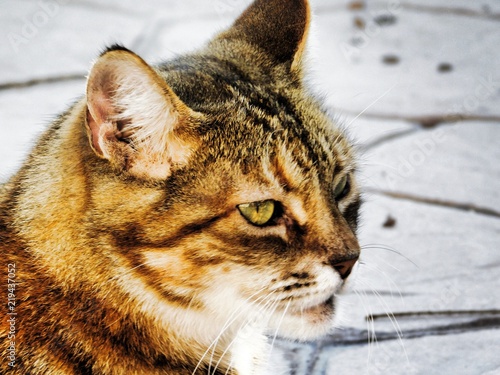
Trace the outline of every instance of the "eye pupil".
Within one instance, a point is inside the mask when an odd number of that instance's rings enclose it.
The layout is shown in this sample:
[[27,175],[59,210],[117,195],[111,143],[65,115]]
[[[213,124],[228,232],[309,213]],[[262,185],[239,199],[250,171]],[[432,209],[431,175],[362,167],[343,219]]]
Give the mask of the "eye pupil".
[[258,226],[263,226],[271,223],[276,213],[276,202],[272,200],[265,200],[267,201],[254,202],[245,204],[241,204],[237,206],[238,209],[243,217],[252,224]]
[[344,176],[336,186],[334,192],[334,196],[337,201],[339,201],[346,197],[349,194],[350,190],[350,181],[349,176]]

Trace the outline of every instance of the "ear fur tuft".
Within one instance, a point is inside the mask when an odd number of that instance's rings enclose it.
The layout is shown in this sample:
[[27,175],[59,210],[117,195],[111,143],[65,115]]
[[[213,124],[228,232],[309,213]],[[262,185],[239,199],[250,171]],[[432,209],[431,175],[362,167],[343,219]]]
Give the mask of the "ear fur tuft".
[[173,166],[186,163],[192,151],[196,146],[193,141],[181,136],[188,132],[196,115],[180,100],[161,77],[146,63],[139,57],[122,46],[113,46],[98,58],[89,75],[87,85],[87,127],[91,145],[97,155],[108,160],[115,166],[137,177],[159,179],[168,177]]
[[104,49],[100,56],[102,56],[109,52],[116,51],[123,51],[133,53],[132,51],[120,44],[116,43]]

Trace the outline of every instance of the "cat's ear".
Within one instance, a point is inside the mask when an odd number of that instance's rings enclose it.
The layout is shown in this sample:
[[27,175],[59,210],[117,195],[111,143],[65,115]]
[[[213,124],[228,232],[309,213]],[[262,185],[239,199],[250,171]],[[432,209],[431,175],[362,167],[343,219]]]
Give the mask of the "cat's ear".
[[301,69],[311,18],[311,12],[308,0],[255,0],[235,22],[231,28],[220,36],[229,39],[239,39],[257,47],[271,57],[274,62],[290,64],[290,70],[296,71]]
[[196,114],[181,101],[156,71],[135,54],[122,47],[114,46],[101,55],[94,64],[88,77],[86,98],[87,106],[86,124],[91,146],[95,153],[102,158],[107,159],[114,166],[136,177],[152,179],[164,179],[169,175],[173,167],[186,163],[196,144],[189,134],[195,123]]

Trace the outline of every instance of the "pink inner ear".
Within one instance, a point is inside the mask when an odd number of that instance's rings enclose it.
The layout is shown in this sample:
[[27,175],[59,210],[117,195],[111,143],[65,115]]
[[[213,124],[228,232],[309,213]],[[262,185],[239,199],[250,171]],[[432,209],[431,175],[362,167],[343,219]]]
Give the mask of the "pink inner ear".
[[115,115],[115,111],[112,102],[111,98],[101,91],[94,91],[88,99],[88,103],[89,109],[92,115],[96,122],[101,123],[107,122],[111,118]]
[[110,134],[110,123],[109,119],[113,117],[115,111],[111,102],[110,98],[106,97],[102,92],[97,91],[92,93],[92,97],[88,98],[88,107],[87,120],[89,128],[90,128],[91,142],[94,149],[99,155],[104,156],[104,152],[101,146],[109,137],[114,137],[114,134]]

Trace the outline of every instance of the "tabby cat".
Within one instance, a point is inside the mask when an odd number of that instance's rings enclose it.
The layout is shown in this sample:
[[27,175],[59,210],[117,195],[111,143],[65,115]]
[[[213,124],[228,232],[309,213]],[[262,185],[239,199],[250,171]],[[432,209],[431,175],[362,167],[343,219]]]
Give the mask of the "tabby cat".
[[0,373],[47,375],[72,374],[265,374],[273,336],[309,341],[331,331],[336,313],[337,297],[358,259],[360,248],[355,235],[360,197],[355,179],[352,147],[306,88],[303,75],[304,53],[310,20],[308,0],[256,0],[231,26],[198,51],[153,67],[121,45],[108,48],[96,61],[88,76],[86,96],[61,115],[46,131],[18,173],[10,179],[0,192],[0,247],[3,313],[0,334],[3,352]]

